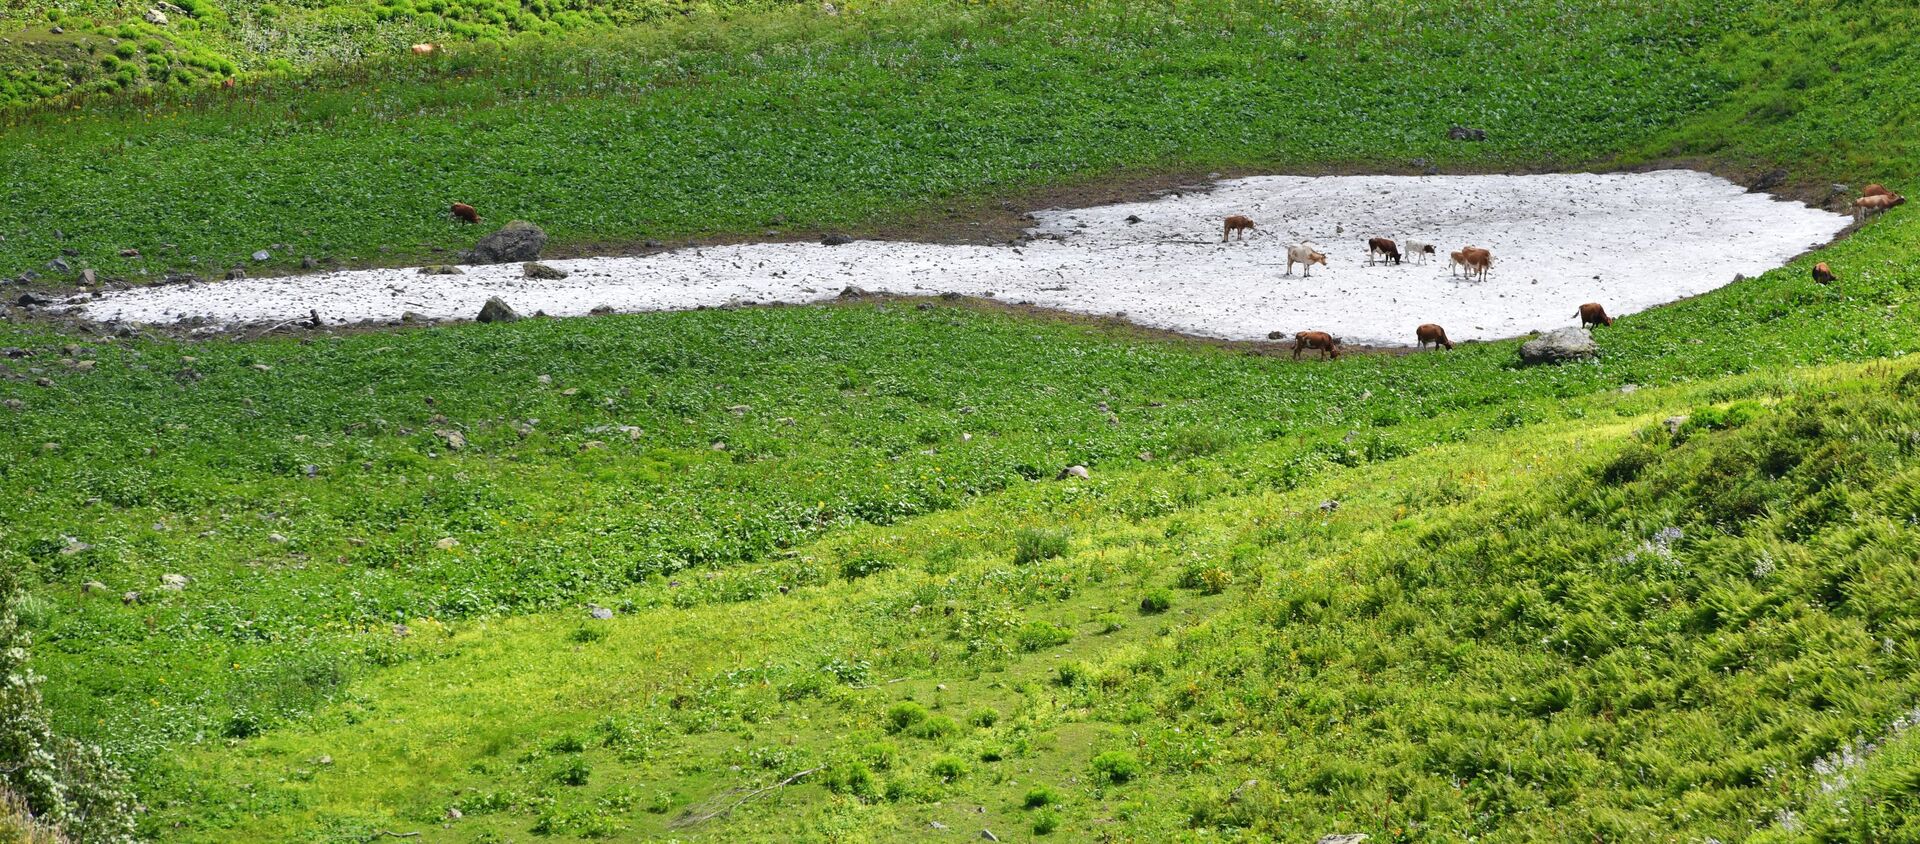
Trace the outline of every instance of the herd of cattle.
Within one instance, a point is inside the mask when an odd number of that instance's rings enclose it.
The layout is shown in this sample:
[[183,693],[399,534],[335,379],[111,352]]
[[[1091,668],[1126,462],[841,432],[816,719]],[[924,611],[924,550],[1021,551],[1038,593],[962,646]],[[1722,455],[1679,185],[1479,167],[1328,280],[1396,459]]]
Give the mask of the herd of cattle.
[[[1392,238],[1376,237],[1368,239],[1368,266],[1381,263],[1401,264],[1404,256],[1416,259],[1422,264],[1437,251],[1434,245],[1410,240],[1398,244]],[[1494,260],[1490,250],[1470,245],[1450,253],[1450,272],[1484,282]],[[1855,220],[1905,204],[1905,197],[1877,184],[1869,184],[1862,189],[1862,196],[1853,203]],[[1324,331],[1301,331],[1294,334],[1293,358],[1299,359],[1304,351],[1318,351],[1322,360],[1339,358],[1339,339]],[[1313,264],[1326,265],[1326,257],[1311,241],[1287,247],[1287,277],[1292,277],[1295,263],[1304,265],[1303,277],[1310,277]],[[1417,347],[1452,350],[1454,345],[1441,325],[1429,323],[1415,328]],[[1600,303],[1580,304],[1575,315],[1583,327],[1612,325],[1613,321]],[[1232,239],[1244,240],[1247,232],[1255,229],[1255,221],[1244,215],[1233,215],[1224,219],[1222,244]],[[1819,284],[1829,284],[1838,278],[1823,261],[1812,268],[1812,279]]]

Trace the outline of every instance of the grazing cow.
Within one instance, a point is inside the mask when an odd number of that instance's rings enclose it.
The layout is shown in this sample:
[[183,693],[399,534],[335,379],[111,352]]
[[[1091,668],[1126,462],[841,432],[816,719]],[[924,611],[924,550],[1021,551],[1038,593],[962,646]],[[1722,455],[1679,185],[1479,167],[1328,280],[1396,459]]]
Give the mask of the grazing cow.
[[1448,338],[1442,326],[1435,324],[1424,324],[1417,327],[1416,336],[1420,348],[1424,349],[1430,344],[1434,345],[1436,349],[1444,347],[1448,351],[1452,350],[1453,344]]
[[452,204],[450,211],[453,217],[471,224],[478,224],[481,219],[474,207],[463,203],[456,202]]
[[411,53],[416,56],[430,56],[439,50],[438,46],[431,43],[420,43],[411,45]]
[[1381,256],[1383,261],[1389,261],[1394,264],[1401,264],[1401,254],[1395,242],[1388,238],[1376,238],[1368,239],[1368,246],[1369,252],[1368,265],[1372,265],[1376,256]]
[[1811,273],[1813,281],[1822,284],[1828,284],[1838,279],[1825,262],[1815,264]]
[[1477,275],[1483,282],[1493,261],[1490,250],[1473,246],[1468,246],[1457,252],[1451,254],[1454,262],[1463,269],[1467,278],[1472,278]]
[[1424,265],[1428,256],[1437,255],[1435,247],[1431,244],[1414,241],[1407,241],[1404,245],[1406,255],[1417,257],[1420,264]]
[[1338,339],[1325,332],[1317,331],[1305,331],[1294,334],[1296,343],[1293,352],[1293,359],[1298,360],[1304,350],[1317,350],[1322,353],[1320,359],[1324,360],[1330,358],[1335,359],[1339,358]]
[[1854,201],[1854,213],[1856,220],[1875,214],[1882,213],[1891,208],[1904,204],[1905,200],[1904,196],[1897,194],[1885,194],[1863,197]]
[[1581,321],[1581,327],[1585,328],[1592,325],[1605,325],[1610,327],[1613,323],[1613,319],[1607,315],[1602,305],[1595,303],[1587,303],[1580,305],[1576,315]]
[[1892,192],[1879,183],[1869,184],[1862,188],[1861,193],[1862,197],[1885,195],[1892,195]]
[[1310,278],[1311,266],[1316,263],[1326,266],[1326,256],[1314,249],[1311,243],[1304,243],[1299,245],[1288,248],[1288,262],[1286,276],[1292,276],[1292,268],[1295,263],[1300,263],[1306,265],[1302,276]]
[[230,77],[222,80],[220,84],[220,88],[229,90],[235,88],[237,84],[235,79]]
[[1244,240],[1244,233],[1255,228],[1254,222],[1248,217],[1241,215],[1228,216],[1224,221],[1222,243],[1227,242],[1230,235],[1238,234],[1238,239]]

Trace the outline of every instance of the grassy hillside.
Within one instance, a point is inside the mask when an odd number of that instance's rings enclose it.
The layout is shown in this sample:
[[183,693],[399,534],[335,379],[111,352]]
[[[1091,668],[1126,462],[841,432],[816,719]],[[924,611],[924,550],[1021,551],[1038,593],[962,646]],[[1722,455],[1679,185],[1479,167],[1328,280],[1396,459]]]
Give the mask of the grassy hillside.
[[[1792,266],[1601,328],[1595,365],[1519,369],[1512,341],[1313,365],[966,303],[860,303],[199,342],[62,334],[45,324],[0,323],[0,567],[30,584],[10,607],[31,632],[58,728],[102,745],[135,774],[152,840],[365,841],[418,830],[423,840],[901,840],[946,833],[1091,840],[1298,840],[1357,830],[1387,841],[1914,841],[1914,488],[1915,373],[1901,359],[1920,344],[1920,218],[1901,208]],[[132,279],[186,266],[209,274],[253,250],[387,263],[472,238],[436,215],[450,196],[477,200],[491,218],[532,217],[569,245],[953,219],[1047,185],[1190,167],[1541,167],[1676,156],[1748,173],[1785,165],[1788,182],[1899,180],[1913,165],[1902,77],[1913,14],[1887,3],[1485,4],[1423,4],[909,5],[709,17],[258,82],[231,94],[15,115],[0,139],[0,269],[13,275],[59,256]],[[1449,122],[1488,127],[1486,144],[1446,143]],[[1833,287],[1807,281],[1814,260],[1840,273]],[[1070,463],[1091,467],[1091,481],[1053,480]]]

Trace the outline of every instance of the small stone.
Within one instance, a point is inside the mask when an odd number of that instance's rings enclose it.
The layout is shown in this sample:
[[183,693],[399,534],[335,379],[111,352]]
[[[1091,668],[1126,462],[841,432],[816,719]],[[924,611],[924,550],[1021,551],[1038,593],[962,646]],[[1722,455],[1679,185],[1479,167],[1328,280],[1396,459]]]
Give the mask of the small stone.
[[520,315],[499,297],[491,297],[486,302],[477,317],[477,321],[484,323],[502,323],[520,320]]
[[138,249],[130,248],[126,248],[119,251],[118,255],[123,258],[138,258],[142,256]]
[[989,829],[985,829],[983,828],[980,834],[981,838],[988,841],[999,841],[998,837]]
[[255,363],[252,368],[263,373],[271,372],[273,368],[272,366],[264,363]]
[[187,576],[173,573],[163,574],[161,578],[161,588],[170,591],[180,592],[184,590],[190,580]]
[[266,250],[258,250],[251,254],[252,260],[256,262],[264,262],[270,260],[272,256],[270,252]]
[[137,604],[141,598],[141,594],[136,591],[129,591],[122,594],[122,600],[124,605],[130,605]]
[[25,405],[23,401],[18,399],[10,398],[4,401],[4,406],[11,410],[22,410]]
[[853,285],[847,285],[836,297],[843,300],[852,300],[866,298],[872,295],[863,288]]
[[310,256],[303,256],[300,263],[302,269],[306,269],[310,270],[318,267],[319,263],[316,259]]
[[247,277],[246,271],[240,267],[234,267],[226,272],[225,279],[230,281],[243,280]]
[[277,532],[275,533],[270,533],[268,537],[269,541],[278,544],[284,544],[289,541],[287,537]]
[[443,550],[452,550],[460,545],[459,541],[455,538],[451,537],[445,537],[435,542],[436,548]]
[[728,408],[728,412],[737,417],[744,416],[751,411],[751,406],[743,404],[732,406]]
[[597,450],[604,449],[608,446],[604,441],[598,440],[588,440],[581,444],[581,450]]
[[436,436],[443,440],[450,450],[457,451],[464,449],[467,443],[463,434],[457,430],[447,429],[435,430]]
[[615,309],[609,305],[600,305],[590,309],[589,314],[596,316],[608,315],[614,313]]
[[1339,508],[1340,504],[1338,500],[1329,499],[1322,502],[1317,508],[1323,513],[1331,513],[1335,511]]
[[71,265],[63,258],[55,258],[47,264],[48,269],[60,273],[67,273],[72,271]]
[[590,605],[590,614],[592,618],[600,620],[607,620],[613,618],[614,613],[611,609],[594,605]]
[[728,447],[726,443],[722,441],[716,441],[711,446],[711,450],[716,451],[725,451]]
[[969,442],[973,439],[973,435],[968,432],[962,432],[961,437],[960,436],[962,442]]
[[930,821],[929,826],[933,829],[940,830],[944,830],[948,829],[948,826],[938,821]]
[[1689,419],[1689,415],[1677,415],[1666,418],[1663,423],[1668,430],[1670,434],[1677,435]]
[[1331,834],[1323,836],[1317,840],[1314,844],[1362,844],[1370,838],[1367,834]]
[[417,272],[421,275],[464,275],[464,271],[460,267],[451,265],[427,265],[419,268]]
[[1064,468],[1056,477],[1057,480],[1063,480],[1070,477],[1084,480],[1089,479],[1090,474],[1087,468],[1082,465],[1074,465]]
[[168,23],[168,18],[164,13],[157,9],[150,9],[145,13],[144,18],[148,23],[159,25],[164,25]]
[[836,233],[826,235],[820,243],[827,246],[840,246],[849,244],[853,242],[852,238],[844,234]]
[[333,758],[329,755],[323,755],[316,760],[315,764],[319,766],[331,766],[334,762]]
[[82,593],[90,595],[104,593],[108,591],[108,587],[103,583],[91,580],[82,584]]
[[1131,224],[1138,224],[1144,221],[1139,216],[1130,214],[1125,220],[1126,223]]
[[463,818],[461,810],[456,807],[451,807],[447,810],[446,815],[447,819],[451,821],[457,821]]
[[545,280],[561,280],[569,277],[569,273],[538,262],[527,262],[522,265],[525,278]]

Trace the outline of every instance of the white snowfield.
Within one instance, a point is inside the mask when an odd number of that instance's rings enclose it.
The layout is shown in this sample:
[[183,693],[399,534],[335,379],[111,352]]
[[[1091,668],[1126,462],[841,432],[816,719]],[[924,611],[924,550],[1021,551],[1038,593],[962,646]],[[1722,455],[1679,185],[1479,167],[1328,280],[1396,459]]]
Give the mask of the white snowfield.
[[[391,320],[410,310],[431,318],[473,318],[488,297],[498,295],[523,314],[584,315],[602,305],[626,313],[742,303],[800,303],[832,298],[847,286],[913,296],[953,292],[1088,314],[1120,314],[1140,325],[1226,339],[1263,339],[1272,331],[1324,330],[1358,345],[1412,345],[1415,326],[1439,322],[1455,341],[1506,337],[1575,324],[1578,304],[1598,301],[1614,316],[1630,314],[1759,274],[1833,238],[1851,219],[1758,193],[1706,173],[1672,170],[1651,173],[1463,176],[1257,177],[1217,182],[1212,190],[1095,208],[1036,212],[1033,242],[1017,247],[860,240],[851,244],[767,243],[688,248],[646,256],[549,261],[572,276],[556,282],[525,279],[519,264],[465,267],[465,275],[421,275],[410,269],[368,270],[114,291],[82,307],[92,320],[166,323],[197,316],[219,324],[273,322],[319,313],[327,323]],[[1439,253],[1426,263],[1366,266],[1370,236],[1433,243]],[[1486,282],[1470,282],[1451,274],[1447,253],[1470,244],[1491,249],[1495,262]],[[1286,276],[1286,246],[1310,240],[1327,256],[1327,265]],[[1220,243],[1224,216],[1247,214],[1258,226],[1244,242]]]

